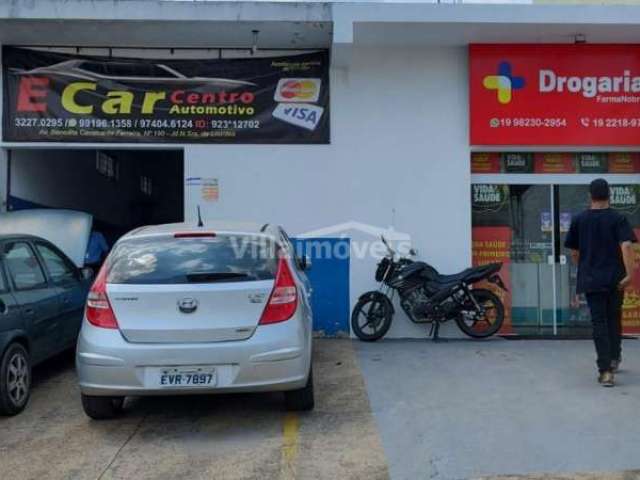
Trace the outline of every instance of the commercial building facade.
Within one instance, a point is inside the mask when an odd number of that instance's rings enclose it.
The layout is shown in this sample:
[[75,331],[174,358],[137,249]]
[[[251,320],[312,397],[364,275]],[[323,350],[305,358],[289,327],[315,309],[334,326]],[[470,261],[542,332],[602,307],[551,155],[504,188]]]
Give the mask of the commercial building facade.
[[[639,139],[632,99],[590,111],[596,96],[637,98],[633,79],[640,74],[640,57],[633,40],[640,9],[635,7],[341,3],[162,2],[156,1],[76,2],[25,2],[21,8],[0,7],[3,47],[38,48],[39,60],[30,63],[31,70],[45,64],[43,55],[59,55],[57,63],[80,58],[122,59],[191,70],[187,77],[217,77],[211,68],[223,60],[246,65],[267,58],[281,73],[260,90],[271,101],[256,106],[275,127],[249,137],[170,139],[176,124],[159,124],[168,133],[151,141],[124,141],[120,138],[45,138],[46,124],[22,137],[15,131],[20,78],[13,62],[30,51],[3,48],[3,71],[4,111],[0,164],[0,191],[8,209],[42,206],[88,209],[108,228],[194,218],[199,205],[205,218],[240,219],[279,223],[303,243],[322,236],[336,252],[346,249],[351,255],[317,255],[311,277],[316,286],[317,328],[328,333],[347,332],[350,307],[362,292],[376,287],[373,276],[376,260],[369,248],[375,233],[407,234],[423,259],[448,274],[490,259],[502,260],[510,292],[505,298],[509,314],[504,333],[527,335],[577,334],[586,326],[584,307],[571,291],[574,273],[560,244],[571,215],[585,204],[585,185],[596,176],[606,176],[615,186],[620,208],[638,229]],[[561,58],[599,58],[599,44],[616,44],[614,72],[600,72],[597,60],[587,64],[585,72],[565,73],[576,65]],[[539,70],[550,70],[566,78],[563,91],[539,92]],[[423,337],[426,331],[398,313],[389,335]],[[630,333],[640,324],[637,316],[639,279],[627,300],[625,326]],[[617,91],[594,91],[591,82],[571,78],[621,77]],[[327,59],[326,70],[305,75],[309,55]],[[576,132],[575,123],[584,118],[603,127]],[[537,47],[543,44],[565,44],[563,56]],[[104,108],[104,100],[126,98],[105,92],[96,108]],[[259,71],[242,79],[261,86]],[[283,62],[296,65],[296,73],[282,71]],[[86,108],[93,100],[79,96],[76,103]],[[117,128],[129,135],[136,129],[124,123]],[[92,83],[86,71],[73,81]],[[192,116],[216,120],[215,111]],[[553,99],[539,110],[539,95]],[[200,61],[204,75],[187,62]],[[52,76],[31,71],[21,77]],[[121,114],[126,104],[109,105]],[[101,79],[102,85],[125,80]],[[227,126],[207,130],[234,130]]]

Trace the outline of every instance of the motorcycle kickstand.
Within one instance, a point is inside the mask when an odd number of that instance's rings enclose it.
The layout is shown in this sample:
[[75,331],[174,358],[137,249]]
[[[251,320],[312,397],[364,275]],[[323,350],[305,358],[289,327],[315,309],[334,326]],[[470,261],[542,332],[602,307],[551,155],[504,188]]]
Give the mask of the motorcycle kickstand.
[[430,330],[428,334],[428,337],[432,337],[434,333],[434,329],[437,322],[432,322],[431,325]]
[[443,343],[447,341],[446,339],[442,338],[439,335],[440,323],[438,320],[435,320],[433,325],[432,326],[430,334],[433,333],[432,341],[435,343]]

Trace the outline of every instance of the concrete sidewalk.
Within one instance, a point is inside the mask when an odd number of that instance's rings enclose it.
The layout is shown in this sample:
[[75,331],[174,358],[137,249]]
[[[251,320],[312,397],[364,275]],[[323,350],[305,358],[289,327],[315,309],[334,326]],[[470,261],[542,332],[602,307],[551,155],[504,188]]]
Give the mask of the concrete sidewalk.
[[[623,368],[615,388],[605,389],[596,383],[594,346],[591,341],[523,341],[494,338],[485,341],[457,340],[436,344],[430,341],[386,341],[370,344],[357,342],[356,347],[373,411],[383,442],[392,480],[412,480],[419,479],[454,480],[496,475],[548,473],[596,472],[594,476],[571,475],[567,477],[543,476],[507,477],[548,480],[553,478],[588,479],[629,479],[638,476],[633,470],[640,467],[638,448],[640,444],[640,340],[624,341]],[[605,477],[605,472],[623,472],[628,472]]]
[[475,480],[635,480],[640,479],[640,470],[615,473],[593,473],[571,474],[561,475],[563,474],[525,475],[496,476],[492,477],[483,477]]

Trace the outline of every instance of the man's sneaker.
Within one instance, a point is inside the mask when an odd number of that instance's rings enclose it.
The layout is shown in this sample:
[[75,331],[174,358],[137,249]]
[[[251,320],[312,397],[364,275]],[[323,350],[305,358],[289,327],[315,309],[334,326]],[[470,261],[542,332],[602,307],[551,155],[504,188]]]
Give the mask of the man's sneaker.
[[610,371],[604,371],[599,374],[598,381],[602,386],[607,387],[612,387],[615,385],[614,376],[612,372]]
[[612,360],[611,363],[611,372],[615,374],[616,373],[618,372],[620,368],[621,360]]

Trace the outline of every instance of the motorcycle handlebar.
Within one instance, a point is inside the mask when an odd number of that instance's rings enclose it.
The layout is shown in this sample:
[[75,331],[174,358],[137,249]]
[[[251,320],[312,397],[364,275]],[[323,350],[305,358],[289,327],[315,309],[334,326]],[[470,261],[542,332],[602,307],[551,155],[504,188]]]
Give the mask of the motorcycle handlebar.
[[381,240],[382,242],[386,247],[391,255],[394,256],[395,254],[395,252],[388,243],[383,235],[381,235]]

